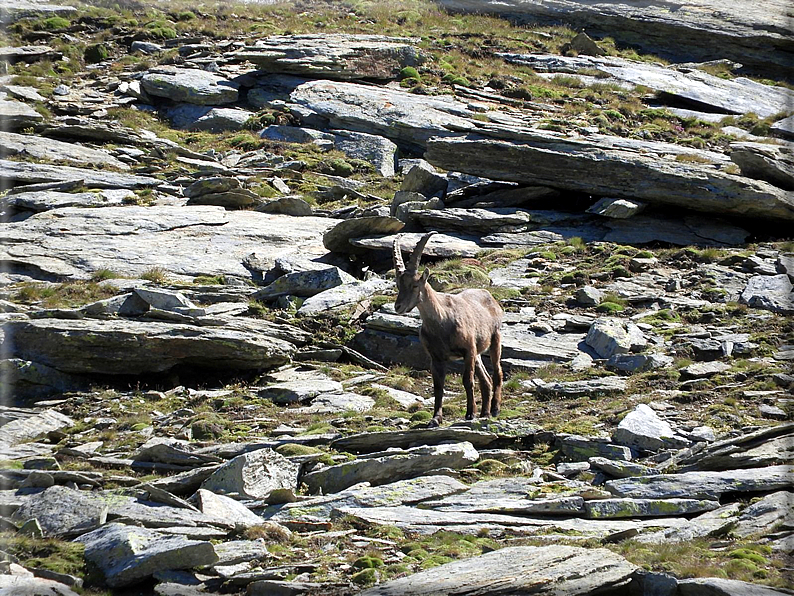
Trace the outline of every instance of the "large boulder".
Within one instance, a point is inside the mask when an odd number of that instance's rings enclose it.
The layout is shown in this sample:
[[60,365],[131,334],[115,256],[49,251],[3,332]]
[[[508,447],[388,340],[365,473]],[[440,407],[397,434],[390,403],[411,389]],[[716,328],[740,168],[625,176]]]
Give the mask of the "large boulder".
[[585,596],[625,582],[634,571],[634,566],[620,556],[606,549],[587,549],[576,547],[555,545],[539,547],[528,546],[503,548],[474,558],[461,560],[394,580],[362,592],[360,596],[425,596],[431,594],[557,594],[569,596]]
[[296,350],[296,346],[284,340],[249,331],[241,331],[224,327],[206,327],[126,320],[58,319],[35,319],[6,322],[3,348],[9,348],[16,357],[43,363],[66,373],[81,373],[127,375],[167,371],[179,364],[197,366],[219,370],[260,370],[287,364]]
[[199,105],[218,105],[236,102],[238,98],[238,85],[219,75],[205,70],[186,68],[172,68],[145,74],[141,80],[142,88],[151,96],[167,98],[173,101]]
[[[281,256],[298,255],[307,260],[327,254],[321,239],[324,232],[338,222],[334,218],[296,217],[247,211],[229,211],[217,206],[176,207],[172,206],[130,207],[93,209],[67,208],[36,214],[23,221],[6,224],[3,231],[4,241],[0,247],[0,259],[38,272],[46,278],[65,278],[88,279],[96,271],[103,269],[139,276],[154,268],[159,268],[170,278],[192,282],[196,275],[215,275],[248,280],[269,270]],[[3,169],[0,161],[0,176]]]
[[102,499],[85,492],[61,486],[51,486],[42,492],[32,496],[24,502],[20,508],[15,512],[13,518],[20,523],[33,519],[37,520],[41,528],[43,537],[71,538],[92,531],[106,522],[108,511],[108,506]]
[[237,456],[218,469],[201,484],[202,488],[217,494],[239,499],[267,499],[273,492],[282,490],[295,491],[297,487],[299,465],[290,461],[268,447]]
[[123,171],[130,170],[129,166],[115,158],[106,151],[92,148],[73,143],[68,143],[35,135],[26,135],[0,131],[0,152],[4,155],[20,155],[29,156],[39,161],[58,161],[85,166],[92,166],[100,168],[107,167]]
[[639,4],[631,4],[584,0],[437,0],[447,10],[494,14],[520,22],[558,24],[561,20],[576,29],[585,29],[593,37],[612,37],[621,43],[676,61],[706,61],[726,58],[743,64],[753,71],[773,76],[790,75],[792,67],[792,37],[786,12],[780,4],[774,3],[760,5],[752,0],[741,0],[727,4],[719,0],[701,0],[696,3],[683,5],[672,11],[664,1],[651,1]]
[[[714,165],[677,161],[674,157],[683,153],[681,148],[665,143],[648,142],[594,134],[586,138],[563,138],[556,134],[537,130],[516,133],[508,137],[508,132],[499,130],[496,134],[502,138],[494,139],[472,134],[461,136],[438,136],[428,141],[425,159],[439,167],[494,179],[541,185],[559,189],[620,198],[639,199],[651,204],[678,207],[709,213],[783,221],[794,221],[794,195],[767,183],[725,173]],[[720,154],[700,156],[718,164],[724,159]]]
[[305,475],[303,479],[312,493],[322,489],[324,494],[335,493],[360,482],[369,482],[372,486],[420,476],[438,468],[449,468],[458,469],[470,465],[479,459],[479,454],[469,442],[462,442],[436,446],[422,446],[378,457],[370,457],[328,467]]
[[788,105],[794,100],[794,91],[783,87],[767,85],[745,78],[723,79],[697,69],[681,69],[612,57],[592,57],[588,56],[566,57],[539,54],[500,54],[510,63],[530,67],[538,71],[576,73],[582,70],[596,70],[615,79],[635,85],[642,85],[667,96],[671,96],[693,104],[705,106],[707,110],[736,114],[752,112],[762,117],[772,116],[781,112],[781,106]]
[[303,34],[298,35],[270,36],[229,55],[237,60],[248,60],[267,72],[282,73],[343,80],[358,79],[385,79],[396,78],[402,68],[421,64],[425,60],[417,46],[419,39],[391,37],[376,35],[326,34]]
[[76,541],[85,544],[85,559],[98,567],[104,575],[107,585],[114,588],[132,585],[148,578],[158,571],[184,569],[213,564],[219,559],[211,542],[188,540],[181,536],[169,535],[142,528],[113,523],[106,525],[80,537]]

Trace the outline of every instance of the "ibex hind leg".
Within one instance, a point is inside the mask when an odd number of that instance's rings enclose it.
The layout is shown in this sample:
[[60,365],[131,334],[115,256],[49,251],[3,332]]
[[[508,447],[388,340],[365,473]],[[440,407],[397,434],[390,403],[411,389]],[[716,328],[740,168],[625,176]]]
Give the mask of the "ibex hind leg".
[[484,366],[481,358],[478,354],[476,361],[476,369],[475,369],[479,382],[482,398],[480,417],[486,417],[490,416],[492,389],[492,381],[490,376]]
[[442,407],[446,369],[446,365],[443,360],[431,358],[431,371],[433,380],[434,392],[434,412],[433,417],[427,425],[431,428],[440,426],[443,420]]
[[490,406],[490,412],[492,416],[496,417],[499,413],[501,406],[503,375],[501,364],[501,337],[498,331],[492,336],[489,354],[493,368],[493,395]]

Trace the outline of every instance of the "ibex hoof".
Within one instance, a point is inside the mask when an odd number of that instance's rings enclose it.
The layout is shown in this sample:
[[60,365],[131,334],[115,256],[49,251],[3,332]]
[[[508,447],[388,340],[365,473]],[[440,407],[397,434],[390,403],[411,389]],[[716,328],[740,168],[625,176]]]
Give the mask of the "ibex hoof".
[[465,417],[466,420],[469,421],[473,420],[474,419],[474,415],[470,413],[467,413]]
[[491,410],[491,416],[493,417],[497,417],[499,414],[500,410],[499,408],[495,408]]
[[433,418],[427,423],[427,428],[435,428],[440,426],[441,424],[441,420],[437,418]]

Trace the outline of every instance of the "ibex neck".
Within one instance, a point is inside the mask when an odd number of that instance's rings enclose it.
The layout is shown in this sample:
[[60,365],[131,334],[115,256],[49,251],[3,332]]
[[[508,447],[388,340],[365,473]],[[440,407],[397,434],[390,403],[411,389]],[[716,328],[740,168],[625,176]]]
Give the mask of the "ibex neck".
[[425,283],[420,292],[420,299],[417,307],[423,320],[426,318],[436,320],[440,318],[441,305],[436,291],[427,283]]

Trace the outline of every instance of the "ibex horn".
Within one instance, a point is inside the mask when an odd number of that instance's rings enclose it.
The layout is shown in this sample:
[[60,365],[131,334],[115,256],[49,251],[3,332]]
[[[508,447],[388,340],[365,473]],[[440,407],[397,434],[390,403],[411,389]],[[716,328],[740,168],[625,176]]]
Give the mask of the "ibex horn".
[[395,271],[397,274],[401,274],[405,272],[406,268],[404,264],[403,259],[401,252],[399,236],[395,236],[393,244],[393,258]]
[[418,242],[410,258],[407,268],[413,271],[417,271],[423,251],[430,237],[436,233],[434,230],[425,234]]

